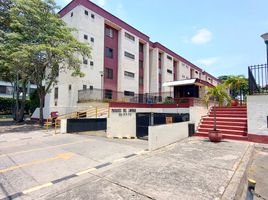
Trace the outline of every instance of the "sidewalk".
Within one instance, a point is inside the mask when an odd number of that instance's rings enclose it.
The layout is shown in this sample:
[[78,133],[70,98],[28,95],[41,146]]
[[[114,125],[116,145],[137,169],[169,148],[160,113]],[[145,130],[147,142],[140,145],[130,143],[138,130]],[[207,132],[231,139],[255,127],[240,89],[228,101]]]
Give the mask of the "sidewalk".
[[[249,173],[248,178],[254,179],[256,182],[256,192],[262,196],[263,198],[268,199],[268,145],[262,144],[255,144],[255,146],[252,164],[251,165],[249,169]],[[260,199],[259,198],[255,197],[256,200]]]
[[[246,169],[244,165],[248,163],[247,156],[253,152],[253,145],[247,142],[225,141],[216,144],[202,138],[188,138],[188,139],[153,152],[141,155],[119,165],[111,165],[107,170],[90,172],[91,177],[86,180],[69,187],[62,185],[55,186],[54,189],[40,191],[35,195],[47,199],[99,199],[103,200],[120,199],[158,199],[162,200],[175,199],[197,200],[218,199],[233,199],[237,188],[240,184],[241,177],[237,177],[238,172],[244,172]],[[240,173],[241,176],[245,173]],[[65,185],[69,184],[66,181]]]

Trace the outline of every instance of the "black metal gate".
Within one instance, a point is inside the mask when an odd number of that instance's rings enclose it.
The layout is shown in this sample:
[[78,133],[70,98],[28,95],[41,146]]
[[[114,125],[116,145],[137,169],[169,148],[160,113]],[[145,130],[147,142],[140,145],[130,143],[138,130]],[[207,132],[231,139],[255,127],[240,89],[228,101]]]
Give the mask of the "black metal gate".
[[151,113],[137,113],[136,116],[136,134],[137,138],[140,138],[148,136],[148,128],[150,125],[150,123]]

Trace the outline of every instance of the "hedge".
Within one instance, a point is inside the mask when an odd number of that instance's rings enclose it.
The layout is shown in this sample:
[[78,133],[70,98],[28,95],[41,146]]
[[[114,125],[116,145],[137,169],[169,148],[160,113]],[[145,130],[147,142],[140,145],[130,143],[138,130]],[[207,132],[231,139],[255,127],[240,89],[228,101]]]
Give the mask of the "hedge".
[[[0,114],[12,114],[12,110],[13,110],[15,104],[15,100],[11,98],[8,98],[0,97]],[[30,101],[28,100],[26,100],[25,112],[28,113],[29,113],[30,109]]]

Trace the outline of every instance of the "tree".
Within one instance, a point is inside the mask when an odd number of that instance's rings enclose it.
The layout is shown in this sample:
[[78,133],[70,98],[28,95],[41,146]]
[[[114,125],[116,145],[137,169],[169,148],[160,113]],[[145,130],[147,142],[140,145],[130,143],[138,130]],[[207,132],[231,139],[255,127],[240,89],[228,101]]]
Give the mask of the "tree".
[[207,88],[207,93],[205,95],[205,101],[207,104],[210,100],[212,98],[214,102],[218,101],[219,105],[219,106],[223,106],[225,102],[226,103],[229,104],[231,99],[230,98],[229,94],[227,93],[226,86],[223,84],[221,84],[214,87]]
[[223,106],[225,101],[228,105],[230,102],[230,97],[226,90],[226,86],[223,84],[221,84],[214,87],[208,88],[205,97],[205,101],[208,106],[208,104],[211,98],[213,99],[214,103],[214,126],[213,130],[216,131],[216,100],[218,100],[219,106]]
[[89,57],[91,49],[87,44],[79,42],[72,34],[77,30],[67,27],[67,26],[56,12],[58,8],[53,0],[13,0],[16,4],[16,6],[10,9],[11,21],[11,26],[15,33],[16,33],[17,41],[22,41],[18,48],[10,55],[18,61],[25,63],[22,69],[28,73],[26,74],[31,74],[30,80],[36,85],[39,98],[40,110],[40,125],[43,125],[43,108],[45,95],[50,92],[50,90],[57,82],[57,78],[59,71],[69,70],[73,71],[72,75],[83,77],[83,74],[80,70],[80,66],[82,57]]
[[224,84],[228,87],[230,88],[230,92],[233,99],[235,99],[238,95],[239,93],[240,99],[240,104],[242,104],[242,94],[246,94],[248,90],[248,82],[246,78],[242,75],[238,75],[240,76],[230,76],[225,80]]
[[[30,77],[26,70],[24,70],[24,65],[28,63],[24,62],[19,62],[16,58],[12,57],[12,53],[16,51],[19,47],[21,43],[21,39],[18,34],[16,34],[12,26],[12,18],[10,10],[16,6],[15,2],[11,0],[0,0],[0,60],[0,79],[6,81],[10,82],[13,87],[13,100],[15,97],[15,109],[13,110],[14,114],[14,119],[18,121],[23,121],[24,116],[24,112],[26,101],[26,93],[27,79]],[[21,92],[22,96],[21,101],[19,99]]]

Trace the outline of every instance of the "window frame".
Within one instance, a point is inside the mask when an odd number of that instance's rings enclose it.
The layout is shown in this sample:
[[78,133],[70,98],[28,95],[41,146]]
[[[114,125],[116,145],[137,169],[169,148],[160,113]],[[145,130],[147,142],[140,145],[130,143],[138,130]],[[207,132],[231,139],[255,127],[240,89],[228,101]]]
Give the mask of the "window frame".
[[124,52],[124,56],[130,59],[135,60],[135,55],[130,53],[126,51]]
[[126,77],[133,78],[134,80],[135,76],[135,73],[127,71],[124,71],[124,76]]
[[[112,59],[113,59],[113,48],[107,47],[105,47],[105,57]],[[109,50],[109,51],[108,52],[108,50]]]
[[126,38],[134,42],[135,42],[135,36],[134,36],[127,32],[125,32],[125,38]]

